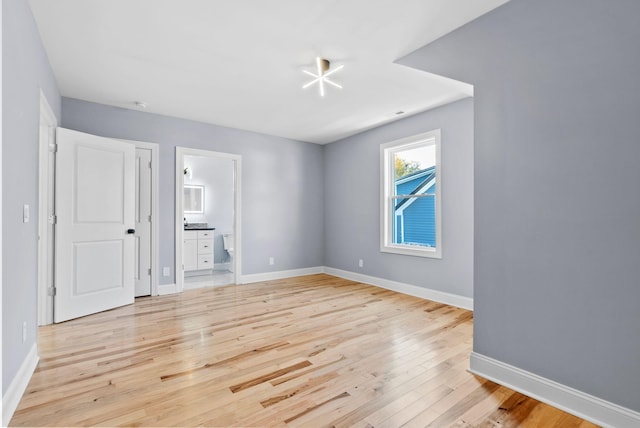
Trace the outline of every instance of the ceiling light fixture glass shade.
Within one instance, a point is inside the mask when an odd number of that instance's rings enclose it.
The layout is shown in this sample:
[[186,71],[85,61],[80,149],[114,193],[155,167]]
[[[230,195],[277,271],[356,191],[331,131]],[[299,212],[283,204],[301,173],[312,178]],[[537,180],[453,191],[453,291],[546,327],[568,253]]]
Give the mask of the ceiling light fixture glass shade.
[[324,97],[325,93],[325,84],[328,84],[340,89],[342,89],[342,86],[327,78],[330,77],[329,76],[342,69],[345,65],[341,65],[329,71],[330,67],[330,61],[319,57],[317,57],[316,60],[317,74],[303,69],[303,73],[313,77],[313,80],[305,84],[302,88],[305,89],[317,83],[319,87],[320,96]]

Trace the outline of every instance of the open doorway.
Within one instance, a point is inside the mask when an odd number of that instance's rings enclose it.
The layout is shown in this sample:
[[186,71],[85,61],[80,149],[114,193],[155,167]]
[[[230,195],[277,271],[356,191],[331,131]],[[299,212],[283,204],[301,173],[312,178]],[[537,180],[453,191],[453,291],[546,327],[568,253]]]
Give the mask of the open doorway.
[[176,287],[178,292],[187,289],[236,284],[240,276],[241,268],[240,185],[241,155],[178,147],[176,147],[176,174],[175,178],[176,190]]

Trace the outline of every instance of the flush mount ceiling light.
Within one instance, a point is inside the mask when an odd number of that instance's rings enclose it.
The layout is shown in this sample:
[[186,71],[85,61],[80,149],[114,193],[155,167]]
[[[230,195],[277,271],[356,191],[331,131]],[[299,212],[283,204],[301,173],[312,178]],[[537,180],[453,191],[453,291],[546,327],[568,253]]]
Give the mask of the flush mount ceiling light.
[[316,83],[318,83],[320,96],[324,97],[325,91],[325,83],[333,86],[342,90],[342,86],[334,82],[327,77],[342,69],[344,65],[339,66],[330,71],[330,61],[319,57],[316,57],[317,74],[311,72],[303,69],[303,73],[311,76],[315,79],[303,85],[303,90],[311,86]]

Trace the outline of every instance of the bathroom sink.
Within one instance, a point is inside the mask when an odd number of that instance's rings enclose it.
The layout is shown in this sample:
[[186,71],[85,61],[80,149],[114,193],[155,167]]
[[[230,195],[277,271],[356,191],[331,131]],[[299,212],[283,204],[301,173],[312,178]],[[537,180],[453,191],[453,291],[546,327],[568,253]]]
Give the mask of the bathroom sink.
[[213,229],[208,226],[208,223],[191,223],[184,225],[184,230],[204,229]]

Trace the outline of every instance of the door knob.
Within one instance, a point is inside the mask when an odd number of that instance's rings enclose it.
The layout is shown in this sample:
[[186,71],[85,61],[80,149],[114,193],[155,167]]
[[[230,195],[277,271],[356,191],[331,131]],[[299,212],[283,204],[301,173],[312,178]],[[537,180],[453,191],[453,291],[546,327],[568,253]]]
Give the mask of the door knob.
[[129,234],[133,234],[135,233],[135,229],[127,229],[127,232],[125,233]]

